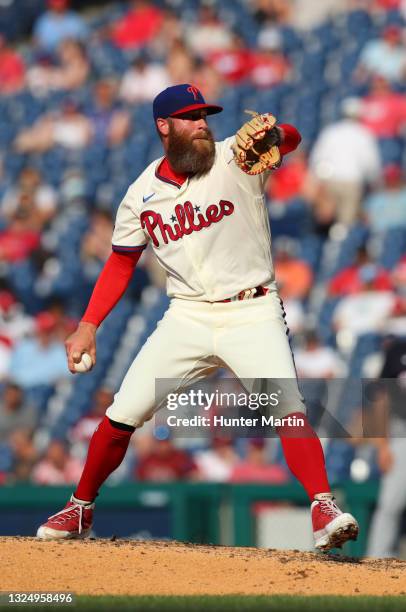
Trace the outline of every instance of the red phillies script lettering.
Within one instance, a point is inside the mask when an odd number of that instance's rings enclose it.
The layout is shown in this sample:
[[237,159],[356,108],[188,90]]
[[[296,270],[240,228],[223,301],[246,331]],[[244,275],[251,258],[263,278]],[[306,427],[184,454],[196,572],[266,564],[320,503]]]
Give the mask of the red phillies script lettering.
[[191,93],[193,95],[194,99],[194,100],[198,100],[199,93],[200,93],[198,89],[196,87],[192,86],[191,86],[187,88],[187,92]]
[[220,200],[219,204],[213,204],[209,205],[204,213],[196,212],[191,202],[187,201],[183,204],[176,204],[174,211],[175,221],[171,224],[163,222],[162,215],[151,210],[147,210],[142,212],[140,217],[141,227],[147,231],[151,238],[154,246],[158,247],[160,243],[156,234],[159,233],[165,245],[170,241],[176,241],[193,232],[201,230],[221,221],[226,216],[231,215],[234,211],[234,206],[230,201]]

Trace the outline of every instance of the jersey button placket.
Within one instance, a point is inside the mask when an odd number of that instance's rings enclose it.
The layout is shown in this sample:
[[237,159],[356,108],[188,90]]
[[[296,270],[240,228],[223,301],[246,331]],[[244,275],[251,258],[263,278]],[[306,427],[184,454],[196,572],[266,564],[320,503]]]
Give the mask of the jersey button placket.
[[205,276],[202,270],[203,266],[198,260],[197,262],[194,252],[193,246],[188,239],[193,236],[193,232],[190,236],[184,236],[182,240],[185,253],[194,270],[195,274],[204,290],[207,295],[208,293],[208,287],[205,281],[204,276]]
[[[210,295],[210,286],[206,281],[202,262],[197,259],[195,254],[195,250],[193,246],[193,240],[196,239],[196,232],[192,232],[191,234],[183,236],[182,240],[184,251],[193,268],[196,275],[206,295]],[[190,185],[190,181],[189,177],[181,187],[177,195],[176,202],[178,204],[180,197],[178,196],[183,196],[182,199],[183,202],[189,199],[193,202],[193,197],[190,193],[187,197],[186,192]]]

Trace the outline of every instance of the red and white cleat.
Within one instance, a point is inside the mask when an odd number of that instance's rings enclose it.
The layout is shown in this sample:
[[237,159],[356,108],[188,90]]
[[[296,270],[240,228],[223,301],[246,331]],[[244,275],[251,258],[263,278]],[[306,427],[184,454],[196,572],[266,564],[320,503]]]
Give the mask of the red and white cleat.
[[341,548],[342,545],[349,540],[356,540],[359,532],[359,526],[356,520],[351,514],[342,512],[335,503],[334,497],[327,494],[315,495],[315,499],[311,505],[311,512],[315,545],[316,550],[327,551],[333,548]]
[[90,533],[93,521],[93,515],[94,503],[88,504],[78,503],[72,495],[65,508],[48,518],[48,521],[39,527],[37,533],[37,537],[41,539],[48,540],[83,538],[87,537]]

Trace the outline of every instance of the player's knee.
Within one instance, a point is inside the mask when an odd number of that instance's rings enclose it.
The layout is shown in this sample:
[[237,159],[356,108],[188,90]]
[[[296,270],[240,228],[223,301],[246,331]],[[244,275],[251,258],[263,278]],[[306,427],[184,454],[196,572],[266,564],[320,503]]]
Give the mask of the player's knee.
[[111,425],[115,428],[123,431],[127,431],[132,433],[134,432],[136,428],[132,426],[122,423],[116,421],[109,418],[109,421]]

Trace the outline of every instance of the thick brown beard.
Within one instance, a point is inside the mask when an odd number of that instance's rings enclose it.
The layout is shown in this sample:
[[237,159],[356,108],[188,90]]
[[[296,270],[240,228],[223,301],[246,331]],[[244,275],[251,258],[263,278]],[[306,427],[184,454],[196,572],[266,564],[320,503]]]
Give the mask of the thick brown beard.
[[172,122],[169,122],[169,129],[167,150],[166,155],[172,169],[178,173],[198,175],[203,175],[209,172],[213,165],[215,157],[215,145],[213,135],[208,128],[202,135],[204,139],[191,139],[180,134],[176,130]]

